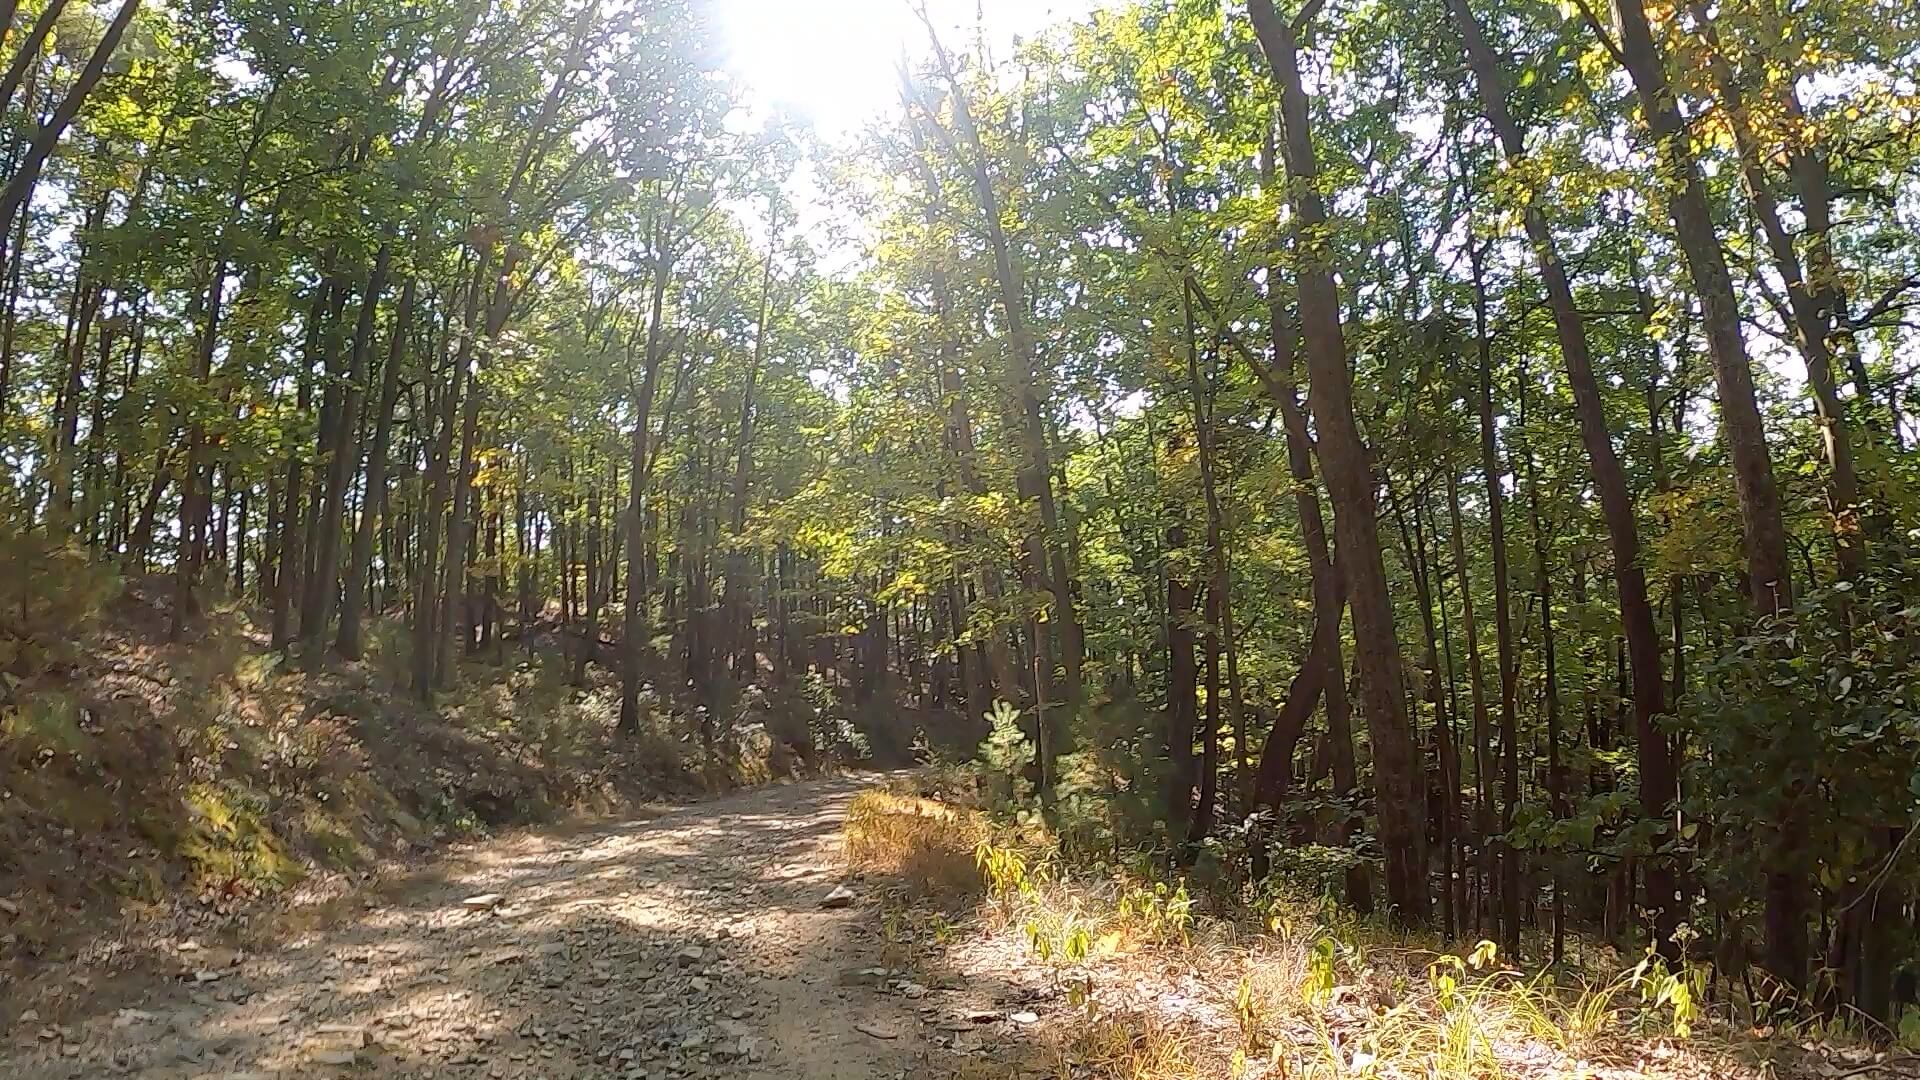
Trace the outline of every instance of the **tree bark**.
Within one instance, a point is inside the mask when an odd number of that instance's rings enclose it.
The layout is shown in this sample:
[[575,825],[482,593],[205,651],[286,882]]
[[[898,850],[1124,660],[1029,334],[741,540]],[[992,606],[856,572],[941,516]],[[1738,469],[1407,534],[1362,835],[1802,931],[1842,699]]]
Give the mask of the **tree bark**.
[[[1014,368],[1023,460],[1018,480],[1020,498],[1038,503],[1039,531],[1028,538],[1032,576],[1050,593],[1055,607],[1048,621],[1064,673],[1063,691],[1070,703],[1081,700],[1084,638],[1070,585],[1059,517],[1052,488],[1053,470],[1047,439],[1046,399],[1036,349],[1028,322],[1025,294],[1002,223],[1001,201],[987,167],[987,158],[966,94],[948,54],[929,24],[928,29],[936,59],[948,84],[956,127],[968,151],[964,156],[948,145],[969,171],[993,259],[996,294],[1005,324]],[[942,140],[948,139],[927,105],[929,125]]]
[[[449,491],[453,432],[467,367],[471,359],[470,335],[461,335],[462,344],[450,364],[445,354],[453,334],[453,312],[449,310],[442,339],[442,365],[447,371],[447,386],[439,395],[435,432],[428,455],[425,508],[422,519],[413,631],[413,687],[418,698],[429,701],[436,684],[440,611],[438,602],[442,528]],[[480,278],[470,274],[464,281],[466,324],[472,325]]]
[[1476,933],[1483,928],[1488,903],[1487,892],[1493,885],[1494,871],[1492,834],[1494,827],[1490,782],[1493,772],[1484,672],[1478,636],[1478,625],[1465,546],[1457,478],[1450,467],[1447,474],[1447,490],[1451,523],[1451,544],[1461,596],[1462,632],[1465,642],[1472,713],[1471,734],[1476,777],[1474,842],[1478,867],[1474,921]]
[[[1818,295],[1802,269],[1802,260],[1786,227],[1753,128],[1743,90],[1720,44],[1714,22],[1701,0],[1691,0],[1690,8],[1707,46],[1708,63],[1741,166],[1741,175],[1774,266],[1787,290],[1789,332],[1804,360],[1828,468],[1827,495],[1833,542],[1842,578],[1855,581],[1866,569],[1866,547],[1860,519],[1860,494],[1846,414],[1835,383],[1831,338],[1836,296],[1831,288]],[[1814,232],[1818,216],[1826,212],[1827,193],[1803,188],[1803,193],[1814,195],[1815,206],[1807,209],[1809,232]],[[1824,244],[1826,227],[1822,224],[1815,233]]]
[[[360,456],[358,431],[378,306],[386,285],[391,259],[391,243],[380,247],[361,298],[349,354],[346,381],[335,416],[332,444],[326,455],[327,468],[315,562],[319,587],[309,593],[318,603],[310,618],[303,616],[302,627],[309,653],[317,654],[341,592],[342,576],[339,566],[339,544],[348,519],[346,497],[352,477],[360,471]],[[344,575],[346,588],[358,591],[350,582],[356,572],[351,555]],[[365,506],[361,516],[370,519]],[[356,545],[359,530],[354,531]]]
[[1177,519],[1166,529],[1168,648],[1166,722],[1167,778],[1166,815],[1169,836],[1176,839],[1188,835],[1195,783],[1193,746],[1197,715],[1197,668],[1195,660],[1195,613],[1196,591],[1191,568],[1186,565],[1187,530]]
[[[1626,648],[1632,668],[1633,703],[1643,816],[1660,821],[1677,795],[1677,771],[1656,718],[1665,711],[1660,644],[1641,556],[1637,515],[1628,483],[1609,431],[1585,325],[1543,207],[1530,198],[1522,219],[1547,296],[1583,442],[1609,536]],[[1462,35],[1486,115],[1508,161],[1517,165],[1525,156],[1524,133],[1508,108],[1504,73],[1465,0],[1450,0],[1449,7]],[[1647,861],[1645,903],[1652,915],[1654,942],[1671,959],[1677,958],[1677,947],[1671,939],[1683,912],[1676,895],[1676,880],[1666,859]]]
[[[1425,693],[1434,710],[1435,783],[1429,790],[1429,817],[1435,824],[1432,840],[1440,844],[1442,853],[1442,934],[1448,941],[1461,931],[1453,886],[1456,870],[1454,862],[1457,841],[1459,777],[1454,737],[1442,683],[1434,609],[1433,575],[1426,547],[1426,538],[1418,508],[1411,519],[1389,483],[1389,499],[1401,533],[1414,583],[1422,624],[1424,651],[1422,663],[1427,675]],[[1421,504],[1426,500],[1423,486],[1416,493]]]
[[1292,206],[1301,318],[1321,462],[1334,509],[1335,526],[1353,614],[1357,654],[1373,756],[1380,839],[1385,855],[1388,899],[1397,920],[1423,924],[1430,912],[1424,832],[1425,808],[1404,694],[1398,644],[1377,529],[1374,478],[1352,405],[1352,383],[1326,229],[1327,220],[1293,28],[1280,19],[1269,0],[1249,0],[1249,12],[1280,95],[1284,136],[1281,146]]
[[[1700,304],[1719,397],[1721,425],[1728,447],[1743,524],[1749,588],[1755,610],[1764,616],[1791,606],[1793,596],[1782,512],[1740,322],[1736,295],[1712,218],[1711,207],[1701,171],[1688,144],[1688,132],[1642,0],[1614,0],[1620,29],[1619,53],[1637,90],[1644,124],[1655,143],[1664,174],[1678,182],[1667,194],[1668,210]],[[1799,811],[1791,808],[1783,815],[1767,875],[1765,929],[1768,966],[1774,975],[1795,990],[1806,985],[1808,951],[1806,886],[1800,866],[1805,829]]]
[[1502,943],[1512,957],[1520,951],[1520,854],[1503,838],[1512,830],[1520,797],[1515,696],[1516,664],[1514,656],[1509,589],[1510,572],[1505,531],[1504,468],[1499,461],[1493,394],[1491,343],[1483,268],[1484,247],[1469,241],[1469,256],[1474,288],[1474,313],[1477,360],[1477,398],[1481,463],[1487,491],[1494,594],[1497,660],[1499,669],[1502,794],[1499,851]]
[[636,391],[635,419],[630,442],[628,523],[626,536],[627,586],[621,657],[622,694],[619,729],[632,734],[640,729],[639,692],[648,633],[647,554],[647,486],[653,459],[649,446],[652,405],[667,344],[664,327],[666,290],[673,263],[671,254],[664,250],[672,223],[655,231],[656,264],[653,273],[643,359],[642,381]]
[[756,386],[766,363],[769,336],[767,324],[772,310],[773,263],[780,233],[777,213],[770,223],[769,247],[764,264],[752,355],[743,385],[738,424],[736,469],[733,479],[729,515],[731,543],[728,559],[726,602],[728,613],[728,634],[733,651],[732,673],[737,681],[748,684],[756,677],[758,660],[749,595],[751,581],[757,576],[744,544],[752,468]]

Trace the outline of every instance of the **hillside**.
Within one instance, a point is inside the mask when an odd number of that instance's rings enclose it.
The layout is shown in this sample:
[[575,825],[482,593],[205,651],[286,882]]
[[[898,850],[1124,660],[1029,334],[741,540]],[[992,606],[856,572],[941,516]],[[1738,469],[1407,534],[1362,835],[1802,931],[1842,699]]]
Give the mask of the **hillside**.
[[220,925],[323,903],[367,877],[407,865],[446,845],[515,826],[616,813],[806,773],[858,755],[852,742],[835,743],[806,701],[757,688],[742,695],[723,725],[712,757],[702,750],[699,708],[684,692],[649,694],[641,732],[615,733],[616,690],[601,670],[574,686],[564,659],[537,627],[532,645],[466,659],[456,689],[429,707],[409,693],[382,632],[362,662],[305,664],[270,645],[247,609],[216,603],[188,641],[167,642],[166,581],[135,582],[69,629],[73,640],[31,677],[11,680],[3,734],[6,791],[0,801],[1,963],[13,978],[31,979],[40,961],[82,955],[122,963],[118,950],[172,926]]

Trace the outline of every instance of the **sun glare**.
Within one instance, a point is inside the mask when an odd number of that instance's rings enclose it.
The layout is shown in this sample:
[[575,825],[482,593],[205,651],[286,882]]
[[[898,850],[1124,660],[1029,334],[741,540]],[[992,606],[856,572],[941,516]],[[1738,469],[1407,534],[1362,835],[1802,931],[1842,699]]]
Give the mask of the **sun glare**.
[[[822,135],[832,138],[846,134],[887,109],[898,99],[895,68],[903,52],[917,56],[926,52],[925,33],[909,0],[719,0],[731,67],[754,92],[756,110],[785,110],[812,122]],[[1030,35],[1057,21],[1083,15],[1097,5],[1098,0],[927,0],[935,24],[953,47],[972,44],[978,22],[988,48],[1003,56],[1016,37]]]

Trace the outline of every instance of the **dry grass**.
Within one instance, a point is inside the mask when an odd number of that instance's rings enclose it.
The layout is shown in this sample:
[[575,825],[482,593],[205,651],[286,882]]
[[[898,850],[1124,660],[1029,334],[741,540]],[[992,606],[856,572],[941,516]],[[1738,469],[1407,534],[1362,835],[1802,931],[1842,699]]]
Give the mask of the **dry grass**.
[[978,893],[984,884],[975,851],[987,834],[985,822],[977,812],[953,808],[938,802],[876,789],[859,794],[850,803],[844,828],[846,857],[854,870],[896,877],[911,895],[934,898],[948,898]]
[[1058,1075],[1070,1076],[1076,1067],[1094,1070],[1096,1075],[1124,1080],[1183,1080],[1203,1074],[1204,1062],[1211,1056],[1206,1049],[1207,1034],[1192,1023],[1160,1017],[1146,1011],[1091,1019],[1073,1028],[1064,1047],[1059,1050]]
[[945,1076],[961,1080],[1020,1074],[1070,1080],[1347,1080],[1679,1080],[1686,1077],[1755,1080],[1829,1075],[1872,1060],[1858,1044],[1837,1039],[1809,1052],[1798,1037],[1765,1039],[1707,1014],[1698,1001],[1700,972],[1671,976],[1645,967],[1606,978],[1533,975],[1509,965],[1489,943],[1453,947],[1302,903],[1279,903],[1252,920],[1193,915],[1182,889],[1118,878],[1088,882],[1058,871],[1044,844],[1024,847],[988,830],[979,815],[906,795],[872,792],[858,798],[846,828],[854,865],[928,879],[966,880],[985,893],[969,931],[921,957],[933,964],[970,956],[970,975],[1035,978],[1054,989],[1018,1068],[973,1064]]

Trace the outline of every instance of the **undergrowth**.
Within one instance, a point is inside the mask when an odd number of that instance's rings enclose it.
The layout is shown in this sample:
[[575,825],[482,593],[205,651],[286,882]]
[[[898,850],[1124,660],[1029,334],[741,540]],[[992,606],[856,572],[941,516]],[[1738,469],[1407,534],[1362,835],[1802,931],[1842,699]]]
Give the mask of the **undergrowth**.
[[[1616,971],[1526,970],[1488,941],[1449,944],[1363,917],[1279,883],[1238,904],[1190,894],[1188,884],[1141,859],[1123,869],[1076,864],[1029,816],[992,813],[965,805],[976,786],[950,775],[918,778],[857,796],[846,823],[847,856],[857,870],[900,877],[910,897],[964,884],[974,899],[973,932],[1000,941],[1045,975],[1061,1008],[1020,1063],[957,1065],[951,1076],[1034,1075],[1161,1080],[1223,1078],[1489,1080],[1529,1077],[1789,1076],[1806,1037],[1858,1047],[1858,1033],[1833,1022],[1763,1038],[1709,1009],[1704,965],[1671,970],[1652,953]],[[951,943],[956,933],[944,922],[934,950]]]
[[[286,890],[321,871],[351,871],[489,829],[753,783],[819,767],[807,720],[788,695],[754,688],[731,694],[723,721],[710,724],[695,702],[649,687],[638,732],[615,733],[619,688],[597,668],[585,686],[573,686],[565,657],[548,643],[465,656],[449,688],[424,705],[407,685],[409,635],[398,621],[374,620],[365,661],[347,664],[271,649],[263,626],[245,606],[211,597],[189,641],[167,642],[169,582],[122,582],[105,572],[68,587],[12,597],[0,633],[0,899],[0,962],[53,952],[89,911],[157,911],[177,902],[219,907]],[[55,550],[36,557],[51,566],[65,557]]]

